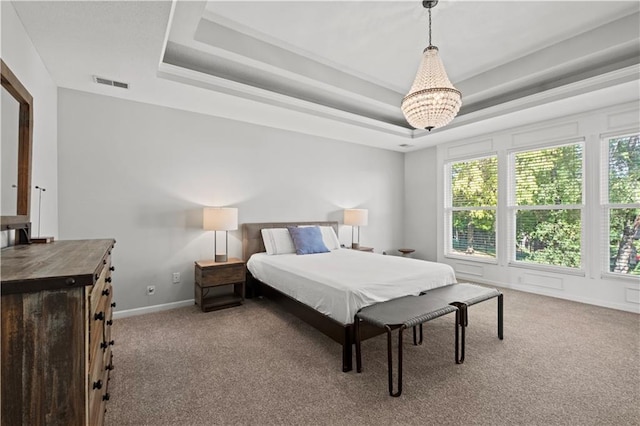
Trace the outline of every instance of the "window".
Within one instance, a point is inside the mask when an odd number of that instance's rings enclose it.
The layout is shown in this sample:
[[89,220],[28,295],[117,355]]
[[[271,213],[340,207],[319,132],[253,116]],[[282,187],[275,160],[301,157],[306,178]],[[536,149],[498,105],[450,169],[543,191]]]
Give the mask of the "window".
[[608,250],[606,254],[607,270],[611,273],[640,275],[640,260],[638,251],[640,236],[640,142],[639,134],[627,136],[621,136],[605,139],[603,143],[603,153],[602,194]]
[[573,268],[582,268],[582,219],[584,207],[583,200],[583,142],[528,151],[513,152],[510,156],[510,168],[511,172],[509,206],[513,214],[514,226],[512,260],[519,262]]
[[493,156],[448,163],[445,168],[446,178],[446,198],[445,211],[447,223],[447,229],[445,254],[464,256],[469,258],[495,260],[496,256],[496,212],[498,179],[497,156]]

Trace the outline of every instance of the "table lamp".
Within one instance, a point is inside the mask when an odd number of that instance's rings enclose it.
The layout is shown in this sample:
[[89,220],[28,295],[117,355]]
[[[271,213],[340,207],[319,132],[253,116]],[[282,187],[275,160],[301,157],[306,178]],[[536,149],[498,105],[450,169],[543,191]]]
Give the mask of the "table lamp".
[[[360,238],[360,226],[366,226],[368,223],[368,209],[344,209],[344,224],[352,226],[352,242],[351,249],[357,249],[360,247],[359,242]],[[358,229],[358,236],[357,243],[354,237],[354,233],[356,226]]]
[[[214,231],[214,258],[215,262],[226,262],[228,259],[228,231],[238,229],[238,208],[216,207],[205,207],[203,210],[203,229],[205,230]],[[225,250],[223,254],[218,254],[216,249],[217,235],[217,231],[225,231]]]

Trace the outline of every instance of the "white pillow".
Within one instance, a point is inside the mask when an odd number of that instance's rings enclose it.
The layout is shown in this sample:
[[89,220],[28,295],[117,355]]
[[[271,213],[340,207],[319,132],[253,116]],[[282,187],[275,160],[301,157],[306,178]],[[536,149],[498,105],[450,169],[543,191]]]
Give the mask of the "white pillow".
[[263,228],[261,232],[266,251],[268,255],[275,255],[292,253],[296,253],[293,241],[287,228]]
[[340,243],[332,226],[320,226],[321,233],[323,238],[323,241],[326,247],[330,250],[335,250],[340,248]]
[[[263,228],[261,232],[266,251],[268,255],[274,255],[296,253],[294,244],[290,234],[287,228]],[[325,246],[330,250],[335,250],[340,248],[340,243],[332,226],[319,226]]]

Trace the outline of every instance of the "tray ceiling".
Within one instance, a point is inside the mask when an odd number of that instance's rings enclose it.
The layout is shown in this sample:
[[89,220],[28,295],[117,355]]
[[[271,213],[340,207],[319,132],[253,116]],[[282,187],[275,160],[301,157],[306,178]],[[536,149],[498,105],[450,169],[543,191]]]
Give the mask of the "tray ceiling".
[[[401,143],[416,149],[446,140],[445,132],[456,137],[465,136],[464,128],[487,132],[493,118],[561,101],[561,110],[571,114],[589,106],[588,94],[606,89],[612,103],[637,100],[640,35],[639,2],[557,1],[527,2],[441,1],[433,11],[433,44],[438,46],[450,79],[463,94],[463,106],[458,117],[448,126],[430,133],[410,129],[398,107],[414,77],[422,51],[427,44],[427,14],[420,1],[366,2],[320,1],[98,2],[14,2],[14,7],[58,86],[103,93],[103,88],[96,89],[87,81],[94,75],[131,83],[130,93],[106,92],[110,95],[225,116],[221,102],[227,107],[228,117],[302,131],[330,122],[339,130],[325,132],[328,137],[402,151]],[[588,96],[570,109],[567,99]],[[287,118],[278,119],[276,111],[281,111]],[[184,99],[177,95],[181,86]],[[262,118],[251,119],[251,112]],[[162,86],[164,95],[156,93]]]

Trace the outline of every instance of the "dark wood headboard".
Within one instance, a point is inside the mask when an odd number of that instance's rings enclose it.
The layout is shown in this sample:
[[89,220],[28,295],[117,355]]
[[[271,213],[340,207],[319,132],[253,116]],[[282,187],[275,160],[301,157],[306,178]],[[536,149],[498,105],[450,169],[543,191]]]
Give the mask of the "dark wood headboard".
[[261,252],[265,252],[265,249],[261,233],[261,230],[265,228],[285,228],[288,226],[303,226],[307,225],[328,226],[332,226],[337,236],[338,234],[338,221],[318,221],[316,222],[285,222],[263,223],[245,223],[242,225],[243,245],[243,260],[247,261],[252,254]]

